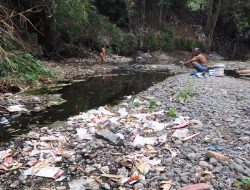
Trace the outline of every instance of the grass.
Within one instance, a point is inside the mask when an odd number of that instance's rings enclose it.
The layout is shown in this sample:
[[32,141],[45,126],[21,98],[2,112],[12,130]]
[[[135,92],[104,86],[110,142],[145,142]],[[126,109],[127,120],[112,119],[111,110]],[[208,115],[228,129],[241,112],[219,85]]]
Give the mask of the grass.
[[197,85],[195,85],[195,80],[191,79],[189,79],[183,88],[181,88],[179,93],[177,97],[179,98],[177,99],[181,102],[184,102],[189,99],[193,97],[194,96],[198,95],[197,91],[193,88]]
[[184,102],[194,96],[198,94],[192,91],[193,90],[186,88],[182,88],[184,89],[181,89],[179,93],[178,98],[180,102]]
[[28,84],[30,85],[34,83],[39,80],[44,81],[48,78],[52,78],[57,77],[57,74],[51,71],[44,66],[43,66],[41,62],[35,59],[31,54],[18,51],[5,51],[5,50],[1,48],[0,51],[0,71],[1,76],[0,83],[4,84],[7,79],[11,79],[11,83],[12,85],[19,84]]
[[148,101],[148,105],[150,109],[152,109],[156,108],[156,107],[161,105],[161,102],[155,99],[151,99]]
[[175,108],[170,108],[168,111],[168,115],[169,117],[173,117],[176,118],[177,116],[177,112]]

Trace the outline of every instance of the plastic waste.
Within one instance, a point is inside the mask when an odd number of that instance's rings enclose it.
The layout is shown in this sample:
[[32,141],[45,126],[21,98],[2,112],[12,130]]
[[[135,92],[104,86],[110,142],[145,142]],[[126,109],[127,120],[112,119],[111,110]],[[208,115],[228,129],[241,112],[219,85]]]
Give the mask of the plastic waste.
[[189,130],[187,129],[180,129],[176,130],[173,134],[172,137],[175,137],[179,139],[184,138],[188,136]]
[[77,130],[76,128],[77,134],[79,139],[81,140],[85,139],[90,140],[92,139],[92,137],[89,133],[88,135],[88,130],[83,128],[78,128]]

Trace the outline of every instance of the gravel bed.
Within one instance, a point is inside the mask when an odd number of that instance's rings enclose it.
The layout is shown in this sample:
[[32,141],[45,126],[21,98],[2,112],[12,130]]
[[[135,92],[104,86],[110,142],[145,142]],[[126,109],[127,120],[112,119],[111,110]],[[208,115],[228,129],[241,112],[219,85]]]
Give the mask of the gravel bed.
[[[206,189],[215,190],[237,189],[234,184],[238,178],[242,179],[250,177],[250,134],[249,130],[250,122],[250,82],[230,77],[193,78],[186,74],[181,74],[167,79],[134,96],[128,97],[118,105],[102,107],[97,110],[93,110],[68,119],[64,126],[52,129],[47,127],[40,129],[35,129],[29,134],[14,139],[0,147],[0,151],[12,150],[9,156],[14,159],[0,160],[0,168],[3,173],[0,177],[0,189],[72,189],[76,186],[80,189],[158,189],[185,190],[185,185],[205,183]],[[60,167],[64,172],[65,179],[57,183],[54,179],[23,175],[24,171],[29,168],[30,160],[42,162],[51,158],[50,165]],[[55,158],[52,162],[51,154],[46,153],[30,155],[33,150],[41,150],[49,144],[53,150]],[[14,162],[23,164],[17,169],[3,172],[1,165],[5,162],[10,165]],[[185,128],[181,130],[183,137],[175,133],[181,129],[172,130],[172,126],[179,126],[185,122],[189,122]],[[174,112],[171,118],[169,109]],[[147,136],[151,138],[145,143]],[[115,176],[106,175],[111,174]]]

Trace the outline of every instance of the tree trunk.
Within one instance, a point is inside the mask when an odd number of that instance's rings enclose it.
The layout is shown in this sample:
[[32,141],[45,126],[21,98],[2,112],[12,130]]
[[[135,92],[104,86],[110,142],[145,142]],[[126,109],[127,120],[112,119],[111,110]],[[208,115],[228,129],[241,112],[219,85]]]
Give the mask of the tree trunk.
[[213,13],[213,0],[211,0],[209,1],[208,14],[207,23],[208,35],[207,46],[206,51],[212,50],[211,49],[213,41],[213,36],[214,32],[217,22],[219,14],[221,8],[222,0],[218,0],[218,2],[216,10],[214,14]]
[[162,20],[163,6],[163,0],[160,0],[160,7],[159,20],[159,26],[161,29],[162,24]]

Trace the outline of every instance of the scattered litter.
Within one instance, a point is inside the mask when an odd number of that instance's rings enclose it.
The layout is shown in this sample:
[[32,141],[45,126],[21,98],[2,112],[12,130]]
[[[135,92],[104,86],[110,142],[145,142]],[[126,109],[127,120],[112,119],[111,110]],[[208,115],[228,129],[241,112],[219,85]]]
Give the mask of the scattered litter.
[[189,130],[187,129],[180,129],[176,130],[173,134],[172,137],[177,137],[175,138],[181,139],[186,138],[189,132]]
[[[26,176],[33,175],[41,177],[57,179],[58,178],[63,174],[63,170],[60,169],[60,167],[46,167],[37,169],[34,167],[32,167],[24,171],[23,175],[28,175]],[[35,171],[34,173],[34,170],[38,170],[37,172]]]
[[28,111],[25,107],[24,109],[24,105],[15,105],[7,107],[7,110],[10,112],[27,112]]
[[208,152],[204,155],[208,158],[214,158],[221,161],[226,161],[230,158],[218,152],[212,151],[209,152]]
[[208,171],[204,171],[200,174],[199,175],[199,182],[205,183],[210,181],[214,176],[213,176],[212,172]]
[[177,118],[176,118],[174,122],[175,125],[178,125],[184,123],[187,119],[188,121],[189,117],[185,117],[181,116]]
[[80,128],[76,129],[78,137],[80,140],[87,139],[87,140],[91,140],[92,138],[90,134],[88,134],[88,130],[83,128]]
[[10,123],[5,117],[1,117],[0,122],[1,125],[9,125]]
[[95,179],[90,178],[86,177],[82,177],[82,178],[77,180],[73,180],[73,181],[69,183],[69,186],[70,190],[82,190],[89,189],[96,190],[100,189],[100,185],[97,183]]
[[204,183],[200,183],[200,184],[187,185],[181,188],[180,190],[211,190],[211,189],[208,184]]
[[173,184],[172,181],[161,181],[160,184],[160,188],[163,190],[170,190]]
[[150,128],[154,130],[155,131],[161,131],[165,128],[165,124],[160,123],[156,121],[148,121],[144,123],[143,127],[146,128]]
[[186,121],[178,125],[171,128],[172,130],[176,129],[180,129],[186,127],[190,124],[190,121]]
[[155,137],[143,137],[139,135],[137,135],[134,140],[133,142],[133,146],[139,146],[137,145],[143,146],[147,144],[148,145],[153,145],[157,142],[157,138]]
[[201,133],[196,133],[196,134],[185,137],[182,139],[180,140],[184,141],[188,141],[187,140],[191,139],[200,134]]

